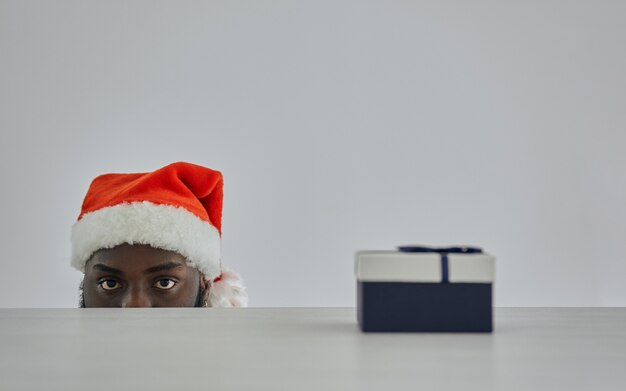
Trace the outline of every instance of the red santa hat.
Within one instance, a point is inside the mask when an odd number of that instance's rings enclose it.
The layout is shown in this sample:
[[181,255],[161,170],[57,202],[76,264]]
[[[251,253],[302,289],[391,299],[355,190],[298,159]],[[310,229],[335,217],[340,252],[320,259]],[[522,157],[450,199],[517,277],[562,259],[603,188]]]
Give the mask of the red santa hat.
[[78,220],[72,228],[72,252],[71,265],[84,273],[86,263],[96,251],[124,244],[142,244],[176,252],[182,255],[208,279],[213,281],[209,296],[209,304],[213,307],[247,306],[247,295],[240,276],[235,272],[222,267],[220,254],[223,187],[223,178],[221,172],[189,163],[178,162],[149,173],[107,174],[96,177],[91,184],[84,200]]

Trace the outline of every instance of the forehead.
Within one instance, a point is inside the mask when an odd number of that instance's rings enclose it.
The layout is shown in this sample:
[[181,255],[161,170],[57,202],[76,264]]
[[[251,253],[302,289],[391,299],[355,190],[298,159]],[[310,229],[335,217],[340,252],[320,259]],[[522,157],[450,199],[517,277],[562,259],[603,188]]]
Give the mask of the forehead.
[[152,247],[148,245],[137,245],[123,244],[113,248],[107,249],[102,249],[93,254],[86,266],[86,270],[89,270],[90,266],[97,263],[105,264],[123,270],[138,268],[145,268],[165,263],[173,262],[182,264],[185,268],[191,268],[187,263],[185,257],[175,252],[167,250]]

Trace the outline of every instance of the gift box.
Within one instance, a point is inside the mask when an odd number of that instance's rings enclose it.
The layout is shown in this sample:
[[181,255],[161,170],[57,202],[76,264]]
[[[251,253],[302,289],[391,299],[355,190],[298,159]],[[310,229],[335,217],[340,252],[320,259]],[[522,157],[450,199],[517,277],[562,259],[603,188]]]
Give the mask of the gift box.
[[495,258],[476,247],[460,247],[438,248],[419,246],[402,246],[396,251],[357,251],[355,258],[355,272],[357,280],[357,317],[361,330],[365,332],[489,332],[493,331],[492,308],[492,286],[494,279]]

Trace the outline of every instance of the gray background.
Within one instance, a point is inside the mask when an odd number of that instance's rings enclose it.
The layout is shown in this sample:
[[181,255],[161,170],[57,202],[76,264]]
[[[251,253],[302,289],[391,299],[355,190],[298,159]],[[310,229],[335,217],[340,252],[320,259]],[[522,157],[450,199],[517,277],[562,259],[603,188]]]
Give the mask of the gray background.
[[496,306],[626,306],[625,262],[626,214],[626,132],[626,2],[617,1],[248,1],[106,1],[0,1],[0,237],[1,265],[0,307],[76,307],[80,273],[69,268],[69,233],[90,180],[99,173],[148,171],[180,159],[222,170],[225,176],[223,261],[243,274],[254,306],[348,306],[354,304],[353,253],[360,249],[387,249],[405,243],[480,245],[497,256]]

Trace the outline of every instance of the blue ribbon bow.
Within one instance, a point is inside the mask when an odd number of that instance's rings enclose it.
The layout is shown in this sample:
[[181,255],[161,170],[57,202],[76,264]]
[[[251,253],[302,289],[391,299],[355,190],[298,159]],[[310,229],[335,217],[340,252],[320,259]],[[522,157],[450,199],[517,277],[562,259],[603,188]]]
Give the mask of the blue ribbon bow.
[[420,253],[428,253],[435,252],[441,254],[442,276],[442,283],[449,283],[448,260],[448,254],[450,253],[471,254],[482,253],[482,249],[478,247],[463,246],[445,247],[432,247],[422,246],[408,245],[406,246],[398,246],[398,250],[401,252]]

